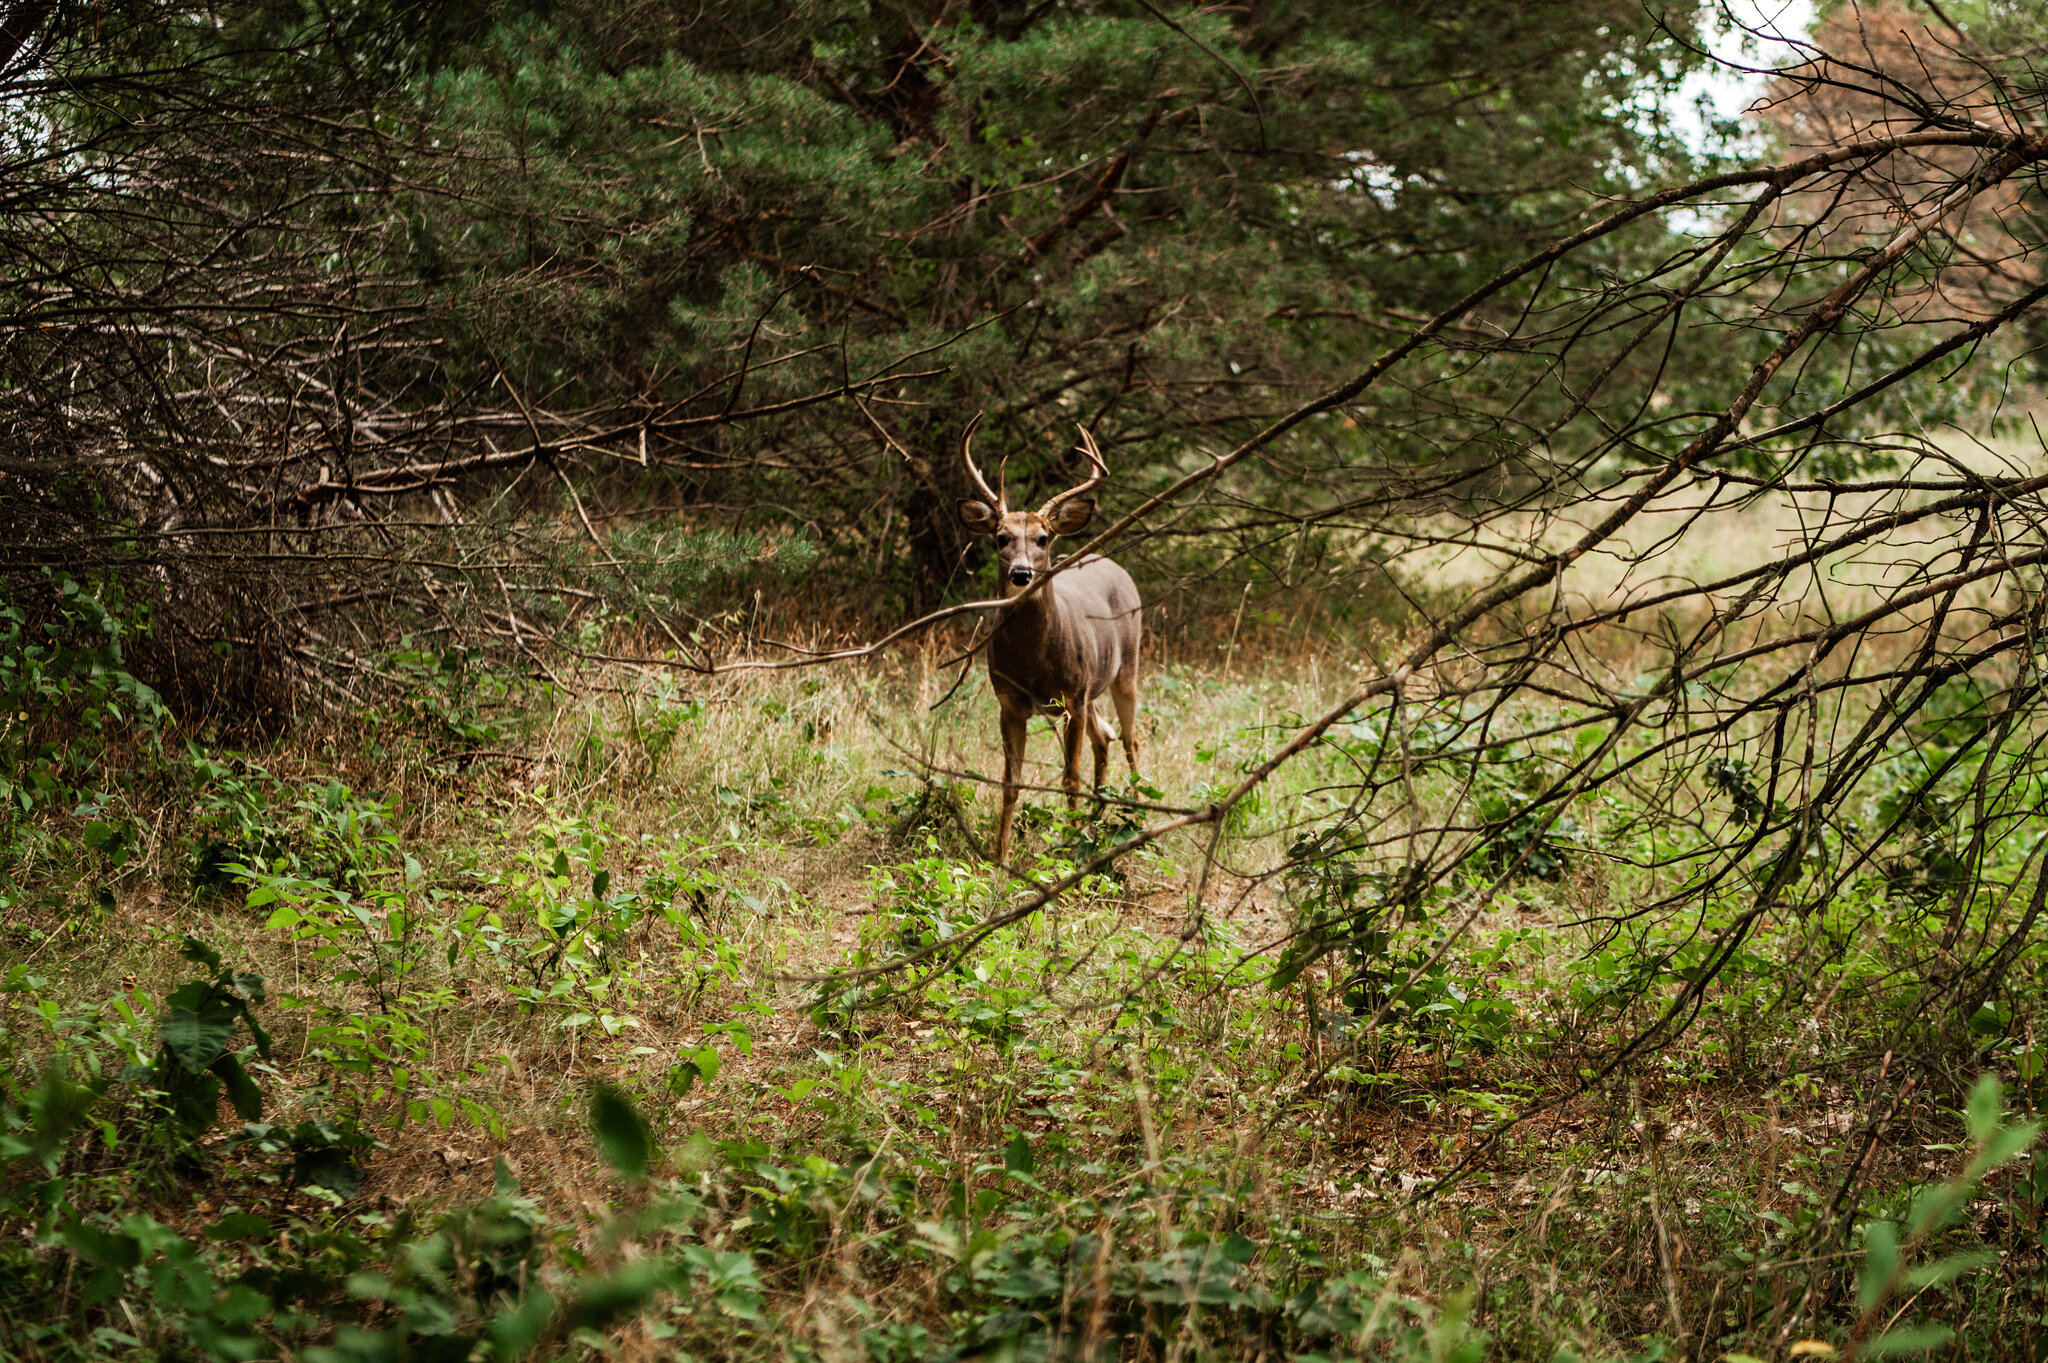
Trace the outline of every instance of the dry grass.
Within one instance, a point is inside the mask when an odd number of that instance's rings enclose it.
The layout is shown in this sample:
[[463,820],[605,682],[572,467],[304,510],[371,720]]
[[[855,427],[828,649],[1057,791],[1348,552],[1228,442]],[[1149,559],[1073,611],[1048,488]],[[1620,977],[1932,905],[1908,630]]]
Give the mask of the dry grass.
[[[1299,830],[1328,817],[1331,771],[1311,761],[1283,769],[1246,823],[1173,836],[1104,883],[991,940],[969,966],[837,1021],[819,1011],[819,976],[856,958],[884,958],[919,863],[978,881],[951,906],[967,922],[1021,891],[982,861],[999,761],[992,700],[978,671],[957,689],[935,650],[899,653],[868,669],[742,674],[689,688],[637,671],[586,674],[577,694],[500,703],[506,736],[492,747],[454,745],[411,722],[313,724],[240,761],[274,776],[268,818],[294,827],[293,800],[333,779],[389,808],[398,847],[421,863],[414,933],[433,935],[415,973],[382,1002],[230,895],[194,891],[188,860],[214,785],[165,806],[109,917],[91,915],[60,885],[7,928],[17,962],[50,977],[40,994],[100,1013],[116,997],[145,1008],[187,975],[177,944],[194,933],[271,981],[277,1052],[265,1079],[273,1121],[347,1109],[376,1125],[382,1142],[359,1206],[417,1212],[480,1198],[503,1159],[594,1254],[616,1189],[584,1132],[589,1087],[601,1080],[634,1092],[681,1169],[698,1171],[749,1140],[779,1164],[857,1149],[898,1160],[935,1216],[953,1187],[1007,1193],[1001,1151],[1015,1133],[1065,1154],[1034,1217],[1103,1218],[1141,1183],[1151,1254],[1173,1242],[1172,1224],[1250,1236],[1276,1286],[1359,1269],[1424,1302],[1464,1284],[1503,1357],[1625,1356],[1661,1335],[1706,1358],[1718,1348],[1781,1349],[1812,1278],[1772,1267],[1840,1173],[1849,1126],[1870,1108],[1840,1057],[1869,1040],[1871,1018],[1845,1006],[1792,1017],[1763,1008],[1777,977],[1733,982],[1692,1039],[1581,1093],[1589,1059],[1655,1014],[1658,992],[1609,1008],[1585,984],[1599,951],[1655,956],[1663,927],[1587,921],[1631,894],[1627,859],[1585,855],[1557,882],[1523,880],[1478,918],[1447,964],[1461,991],[1510,1008],[1510,1030],[1482,1046],[1412,1027],[1353,1051],[1334,957],[1278,991],[1264,975],[1297,921],[1279,868]],[[1355,682],[1359,662],[1334,639],[1303,630],[1290,640],[1151,664],[1141,688],[1146,778],[1169,804],[1197,805]],[[834,1222],[825,1248],[777,1270],[772,1301],[782,1338],[841,1354],[855,1308],[940,1327],[941,1268],[861,1252],[884,1228]],[[518,918],[522,877],[577,840],[573,892],[598,871],[642,899],[594,964],[527,969],[518,953],[545,939]],[[350,1016],[399,1017],[419,1034],[364,1076],[337,1071],[314,1054],[319,1027]],[[1779,966],[1835,951],[1834,968],[1881,949],[1864,926],[1788,919],[1767,925],[1757,951]],[[1947,1172],[1916,1149],[1955,1137],[1929,1105],[1902,1113],[1870,1165],[1873,1188]],[[1779,534],[1761,520],[1662,562],[1659,571],[1710,575]],[[1440,1197],[1412,1200],[1464,1158],[1486,1127],[1540,1099],[1554,1099]],[[1022,863],[1055,872],[1059,799],[1031,794]],[[442,964],[443,935],[470,908],[503,915],[503,939]],[[402,1120],[408,1096],[477,1101],[490,1119]],[[675,1093],[672,1066],[705,1043],[723,1057],[717,1078]],[[1638,667],[1655,640],[1616,632],[1599,642],[1611,666]],[[996,1000],[1016,1019],[1011,1043],[995,1045],[968,1006]],[[1029,780],[1055,785],[1057,742],[1035,725]],[[204,1190],[162,1214],[194,1222],[213,1210]],[[660,897],[684,869],[706,886],[701,899]]]
[[[1871,493],[1777,492],[1750,495],[1739,483],[1665,493],[1568,571],[1561,585],[1564,606],[1578,613],[1617,608],[1632,600],[1713,582],[1799,552],[1809,543],[1839,534],[1861,520],[1928,505],[1937,495],[1913,490]],[[1788,583],[1776,611],[1788,623],[1801,619],[1855,614],[1956,546],[1953,521],[1935,520],[1895,528],[1820,562]],[[1628,494],[1626,486],[1605,500],[1583,500],[1564,515],[1517,513],[1494,520],[1472,548],[1427,547],[1395,558],[1395,571],[1425,593],[1473,590],[1492,583],[1516,561],[1483,546],[1498,545],[1522,554],[1556,552],[1573,544]],[[1902,454],[1900,476],[1920,480],[1948,480],[1964,474],[2026,478],[2038,474],[2048,460],[2038,442],[2014,437],[1981,441],[1948,431],[1929,440],[1918,456]],[[1459,527],[1449,522],[1419,526],[1424,531],[1447,536]],[[1697,609],[1728,604],[1729,594],[1702,599]]]

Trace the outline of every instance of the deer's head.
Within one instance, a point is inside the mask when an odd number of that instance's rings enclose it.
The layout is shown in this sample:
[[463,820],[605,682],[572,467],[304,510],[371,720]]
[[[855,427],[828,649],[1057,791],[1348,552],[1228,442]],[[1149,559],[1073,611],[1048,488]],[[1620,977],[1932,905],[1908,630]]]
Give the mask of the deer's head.
[[1052,566],[1051,543],[1054,538],[1075,535],[1085,527],[1097,506],[1092,491],[1104,482],[1108,472],[1093,438],[1085,427],[1080,428],[1080,447],[1090,461],[1090,479],[1049,499],[1037,512],[1008,509],[1006,498],[1006,464],[999,470],[998,489],[992,491],[971,457],[971,440],[981,418],[978,414],[962,435],[961,455],[967,474],[982,494],[982,499],[964,498],[956,502],[960,519],[971,532],[995,536],[1000,579],[1008,596],[1022,591]]

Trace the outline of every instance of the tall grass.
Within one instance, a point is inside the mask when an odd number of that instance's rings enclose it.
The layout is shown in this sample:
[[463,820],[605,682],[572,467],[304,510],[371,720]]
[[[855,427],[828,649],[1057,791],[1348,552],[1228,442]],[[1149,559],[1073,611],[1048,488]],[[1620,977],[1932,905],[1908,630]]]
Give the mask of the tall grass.
[[[1730,795],[1704,770],[1662,770],[1570,809],[1499,897],[1452,939],[1462,882],[1422,914],[1373,919],[1371,885],[1411,827],[1365,828],[1354,852],[1300,851],[1340,827],[1346,773],[1381,736],[1361,721],[1279,775],[1231,821],[1165,838],[954,962],[944,944],[1071,869],[1153,806],[1202,806],[1347,685],[1353,664],[1335,639],[1240,634],[1182,659],[1154,657],[1141,684],[1145,770],[1071,815],[1055,794],[1057,742],[1035,724],[1017,876],[984,860],[1000,753],[984,679],[956,680],[937,648],[853,670],[686,677],[592,668],[558,691],[422,668],[405,704],[310,721],[279,740],[236,749],[171,726],[94,809],[118,840],[54,805],[19,823],[2,1028],[8,1070],[10,1354],[395,1357],[408,1350],[782,1357],[1721,1357],[1959,1337],[1962,1348],[2031,1350],[2043,1307],[2036,1232],[2045,1193],[1995,1109],[1963,1121],[1963,1094],[1988,1071],[2021,1109],[2038,1101],[2033,950],[1938,1066],[1899,1064],[1883,1093],[1857,1089],[1858,1059],[1911,1030],[1925,952],[1976,922],[1877,874],[1817,912],[1772,917],[1702,997],[1690,1028],[1590,1084],[1602,1064],[1677,998],[1732,898],[1640,916],[1674,809],[1728,819]],[[267,1055],[232,1018],[228,1045],[260,1090],[260,1122],[222,1104],[194,1128],[167,1118],[179,993],[196,977],[189,937],[262,986]],[[1412,794],[1417,826],[1479,825],[1458,810],[1524,779],[1505,767],[1478,785],[1425,771]],[[62,1122],[52,1067],[93,1087]],[[1650,646],[1617,630],[1602,657],[1619,670]],[[1571,753],[1569,731],[1519,757],[1535,769]],[[1964,1188],[1933,1218],[1926,1188]],[[1340,945],[1303,950],[1341,918]]]

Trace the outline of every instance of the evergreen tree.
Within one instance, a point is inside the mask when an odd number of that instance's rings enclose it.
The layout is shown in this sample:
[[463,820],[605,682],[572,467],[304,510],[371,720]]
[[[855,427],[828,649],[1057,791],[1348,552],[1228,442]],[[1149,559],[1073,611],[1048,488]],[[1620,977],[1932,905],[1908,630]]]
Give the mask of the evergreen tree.
[[[429,208],[437,228],[419,272],[461,299],[467,364],[503,368],[533,405],[640,412],[654,462],[668,462],[690,502],[806,524],[830,557],[905,567],[915,604],[930,605],[954,578],[967,544],[951,513],[963,487],[952,443],[974,412],[988,411],[982,446],[1020,481],[1047,485],[1074,473],[1074,423],[1096,427],[1124,490],[1200,460],[1346,376],[1386,342],[1519,257],[1582,224],[1589,206],[1681,168],[1685,154],[1660,123],[1662,100],[1689,61],[1684,10],[1671,20],[1629,0],[1582,3],[1302,3],[1176,14],[1143,0],[1093,3],[598,5],[508,13],[433,82],[438,123],[471,158],[469,192]],[[1443,383],[1377,394],[1319,454],[1325,476],[1366,445],[1437,472],[1526,437],[1562,399],[1554,382],[1510,419],[1479,417],[1454,354]],[[1623,264],[1597,249],[1567,263],[1546,284],[1564,290]],[[1262,500],[1301,488],[1294,477],[1243,491]],[[1520,380],[1498,368],[1479,381],[1499,393]]]

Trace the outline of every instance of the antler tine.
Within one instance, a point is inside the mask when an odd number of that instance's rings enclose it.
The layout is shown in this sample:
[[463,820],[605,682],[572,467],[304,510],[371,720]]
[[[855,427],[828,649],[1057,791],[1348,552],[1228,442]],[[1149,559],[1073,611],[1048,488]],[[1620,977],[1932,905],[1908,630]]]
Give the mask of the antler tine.
[[1081,446],[1096,474],[1096,482],[1106,479],[1108,471],[1096,441],[1089,429],[1077,423],[1077,430],[1080,436]]
[[1088,480],[1051,498],[1040,511],[1040,517],[1049,517],[1053,510],[1066,501],[1092,491],[1106,481],[1108,470],[1093,436],[1085,426],[1079,426],[1080,448],[1088,458],[1091,467],[1092,475]]
[[961,457],[966,471],[983,496],[1002,514],[1007,509],[1002,494],[991,489],[974,462],[971,452],[971,441],[983,417],[984,413],[977,413],[963,432],[961,439]]

